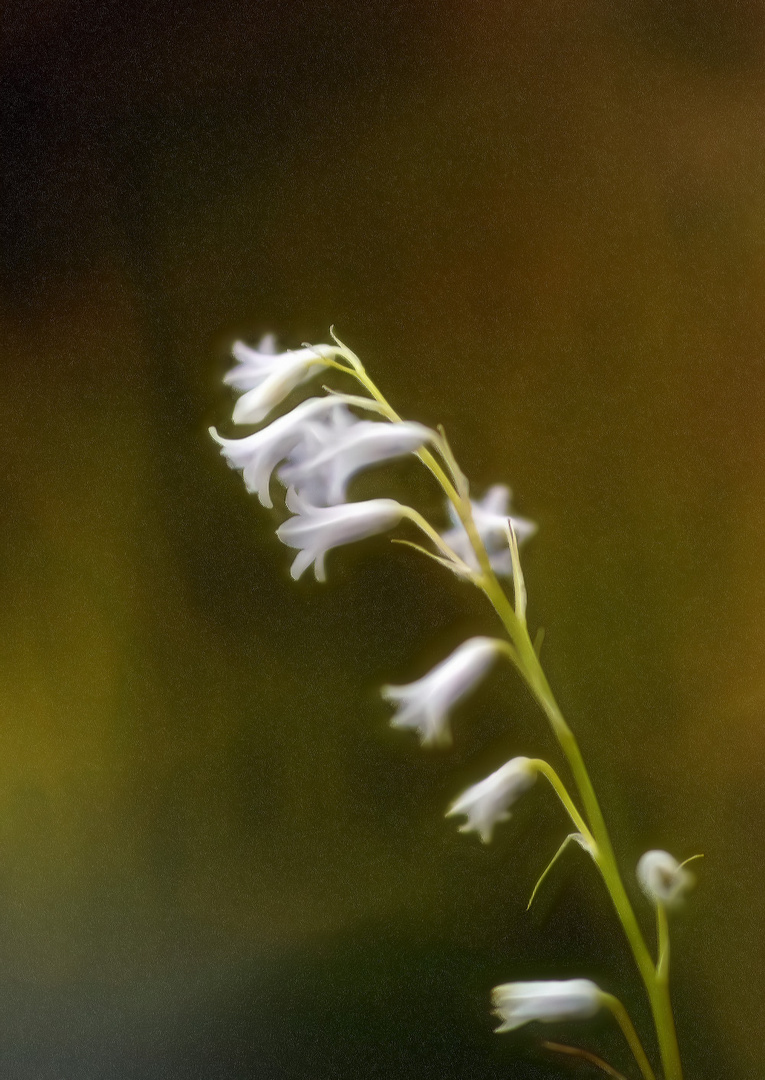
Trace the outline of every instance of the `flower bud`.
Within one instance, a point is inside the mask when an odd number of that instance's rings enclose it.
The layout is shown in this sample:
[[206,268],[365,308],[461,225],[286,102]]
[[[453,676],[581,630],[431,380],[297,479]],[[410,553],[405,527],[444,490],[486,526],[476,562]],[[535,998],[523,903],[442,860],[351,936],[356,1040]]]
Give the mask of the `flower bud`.
[[648,899],[655,905],[661,904],[668,908],[675,908],[683,902],[685,895],[695,885],[695,876],[667,852],[662,850],[649,850],[642,855],[637,865],[636,875],[641,888]]

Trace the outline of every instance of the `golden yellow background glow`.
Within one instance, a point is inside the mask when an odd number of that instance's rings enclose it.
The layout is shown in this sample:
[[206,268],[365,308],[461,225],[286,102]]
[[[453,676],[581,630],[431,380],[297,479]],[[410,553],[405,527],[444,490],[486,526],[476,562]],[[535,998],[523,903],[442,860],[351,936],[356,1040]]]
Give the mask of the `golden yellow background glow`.
[[[628,875],[643,849],[665,846],[681,859],[703,851],[698,888],[673,929],[675,1003],[688,1080],[746,1080],[762,1070],[765,842],[765,8],[754,0],[430,3],[207,0],[186,5],[58,2],[11,6],[2,58],[5,194],[0,269],[3,370],[0,590],[0,1071],[9,1078],[373,1078],[560,1077],[569,1066],[539,1053],[533,1033],[515,1040],[491,1035],[488,989],[513,978],[588,974],[624,997],[645,1025],[645,1004],[595,874],[573,852],[527,917],[528,891],[567,827],[545,792],[533,792],[487,850],[441,817],[454,794],[511,754],[556,755],[541,718],[513,676],[499,672],[457,716],[454,751],[428,755],[390,728],[376,687],[417,677],[468,633],[493,631],[491,617],[463,587],[382,540],[330,555],[328,585],[292,584],[275,525],[217,454],[206,426],[231,434],[231,397],[221,384],[232,339],[274,331],[286,347],[325,339],[332,322],[405,416],[445,427],[474,488],[509,482],[518,512],[540,523],[524,553],[531,623],[546,627],[546,669],[589,762]],[[631,1067],[607,1023],[565,1028],[565,1037]],[[387,490],[438,513],[428,481],[394,468]],[[370,476],[357,491],[385,494]]]

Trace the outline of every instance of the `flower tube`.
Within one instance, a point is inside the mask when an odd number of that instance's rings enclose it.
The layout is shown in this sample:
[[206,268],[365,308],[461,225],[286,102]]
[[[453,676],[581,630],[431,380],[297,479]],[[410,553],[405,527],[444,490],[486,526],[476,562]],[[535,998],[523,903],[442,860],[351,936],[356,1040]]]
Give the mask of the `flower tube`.
[[224,378],[225,382],[239,390],[245,391],[234,407],[233,422],[239,424],[258,424],[298,386],[317,374],[338,352],[337,346],[319,345],[277,354],[255,350],[238,341],[233,344],[232,352],[238,363]]
[[435,438],[435,433],[423,425],[412,422],[391,423],[359,420],[340,434],[337,438],[315,455],[302,453],[298,461],[283,468],[279,475],[281,480],[308,498],[313,504],[335,505],[345,501],[348,482],[358,472],[372,465],[414,452],[429,440]]
[[247,490],[257,494],[262,506],[273,507],[270,489],[271,476],[277,465],[291,454],[302,442],[315,438],[316,430],[323,427],[332,428],[352,422],[352,416],[345,407],[341,396],[309,398],[253,435],[238,439],[227,439],[220,436],[214,428],[210,428],[210,434],[221,447],[221,452],[232,469],[241,469]]
[[413,729],[418,732],[422,745],[448,745],[451,741],[449,722],[449,712],[483,677],[504,643],[485,637],[474,637],[461,645],[446,659],[419,680],[403,686],[385,685],[381,691],[383,698],[396,704],[398,710],[391,721],[392,727]]
[[393,499],[378,499],[329,507],[315,507],[290,488],[285,503],[295,516],[283,523],[277,530],[277,537],[288,546],[300,549],[291,567],[291,575],[296,581],[313,562],[317,581],[326,581],[325,562],[326,553],[333,548],[386,531],[396,525],[407,509]]
[[595,1015],[605,1002],[605,995],[595,983],[587,979],[573,979],[558,981],[542,981],[509,983],[495,987],[492,992],[492,1000],[495,1014],[501,1021],[496,1033],[512,1031],[532,1021],[550,1022],[587,1019]]
[[495,825],[511,818],[509,809],[525,791],[533,785],[537,777],[538,771],[534,763],[528,757],[515,757],[485,779],[469,788],[455,801],[447,812],[446,816],[465,815],[468,821],[459,827],[460,832],[477,832],[484,844],[490,843]]

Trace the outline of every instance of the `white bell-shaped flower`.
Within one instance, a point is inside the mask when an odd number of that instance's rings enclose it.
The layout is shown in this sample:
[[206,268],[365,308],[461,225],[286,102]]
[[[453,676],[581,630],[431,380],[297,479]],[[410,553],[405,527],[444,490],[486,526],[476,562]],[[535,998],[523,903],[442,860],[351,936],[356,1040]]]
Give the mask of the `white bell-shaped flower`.
[[315,505],[335,505],[345,501],[348,483],[355,474],[372,465],[414,452],[429,440],[436,437],[434,432],[420,424],[412,422],[391,423],[360,420],[341,432],[316,454],[301,452],[299,460],[284,467],[279,474],[281,480],[305,496]]
[[418,732],[422,745],[448,745],[451,741],[449,722],[449,712],[480,680],[489,668],[502,644],[499,640],[483,637],[474,637],[461,645],[447,658],[420,679],[410,684],[399,686],[385,685],[381,691],[384,698],[397,705],[398,710],[391,721],[392,727],[412,729]]
[[325,360],[333,358],[339,351],[336,346],[318,345],[278,354],[253,349],[238,341],[232,346],[232,352],[238,363],[224,378],[224,382],[239,390],[245,391],[236,403],[233,412],[233,422],[239,424],[258,424],[298,386],[314,376],[325,366]]
[[463,832],[477,831],[483,843],[490,843],[495,825],[511,818],[509,809],[525,791],[533,785],[537,777],[537,769],[529,758],[520,756],[509,761],[483,780],[467,789],[451,806],[445,816],[464,815],[468,820],[458,828]]
[[240,439],[227,439],[220,436],[214,428],[210,428],[210,434],[222,448],[221,452],[233,469],[241,469],[247,490],[257,494],[262,505],[270,508],[273,504],[270,492],[270,481],[274,469],[305,441],[315,440],[317,431],[323,427],[334,428],[355,422],[340,396],[310,398],[257,432]]
[[502,1022],[495,1032],[500,1033],[514,1030],[532,1021],[550,1022],[588,1019],[595,1015],[603,1004],[606,997],[595,983],[587,979],[573,979],[569,980],[522,982],[504,984],[493,988],[492,995],[494,1013]]
[[[510,517],[519,545],[535,533],[538,529],[535,523],[509,514],[511,491],[506,485],[497,484],[490,487],[482,499],[471,501],[471,505],[474,523],[488,554],[490,563],[495,573],[501,576],[511,577],[513,573],[511,553],[508,544],[506,524]],[[447,508],[454,526],[442,534],[443,539],[468,566],[475,570],[479,569],[478,561],[468,536],[452,504],[448,503]]]
[[695,876],[669,853],[662,850],[649,850],[642,855],[638,862],[636,873],[639,884],[646,897],[655,905],[661,904],[668,908],[674,908],[680,905],[695,883]]
[[404,514],[405,508],[393,499],[378,499],[329,507],[315,507],[290,488],[286,498],[286,506],[295,514],[277,529],[277,536],[287,546],[300,549],[291,567],[291,575],[296,581],[313,562],[317,580],[326,581],[325,556],[330,549],[383,532],[396,525]]

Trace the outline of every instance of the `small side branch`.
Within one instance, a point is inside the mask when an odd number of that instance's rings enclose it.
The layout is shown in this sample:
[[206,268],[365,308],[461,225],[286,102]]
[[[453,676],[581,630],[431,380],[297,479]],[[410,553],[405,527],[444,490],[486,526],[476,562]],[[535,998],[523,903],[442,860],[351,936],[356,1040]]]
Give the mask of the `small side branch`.
[[593,1065],[615,1080],[628,1080],[625,1076],[601,1058],[591,1052],[584,1049],[545,1040],[541,1044],[542,1048],[553,1052],[577,1057]]

